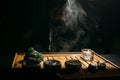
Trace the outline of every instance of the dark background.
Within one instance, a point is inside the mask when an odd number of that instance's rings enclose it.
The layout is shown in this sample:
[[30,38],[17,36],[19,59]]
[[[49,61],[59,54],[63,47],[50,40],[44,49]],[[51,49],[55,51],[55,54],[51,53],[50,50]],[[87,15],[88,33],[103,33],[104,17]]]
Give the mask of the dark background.
[[0,48],[1,53],[5,55],[14,54],[15,52],[19,52],[23,51],[23,52],[27,50],[27,48],[37,44],[44,46],[44,48],[47,48],[48,42],[48,17],[47,13],[48,13],[47,6],[47,2],[44,0],[39,0],[35,1],[29,0],[22,0],[18,1],[14,0],[9,1],[3,2],[4,6],[2,6],[1,24],[2,24],[1,29],[1,38],[2,40],[0,44],[1,44]]
[[[47,51],[49,42],[48,43],[49,24],[49,12],[48,0],[22,0],[18,1],[14,0],[6,1],[5,0],[0,2],[1,6],[0,7],[0,34],[1,38],[0,45],[0,55],[13,55],[17,52],[22,52],[27,51],[28,47],[35,46],[35,47],[40,49],[44,48],[43,51]],[[101,0],[101,2],[98,2],[96,6],[101,6],[97,8],[101,11],[101,19],[99,32],[100,40],[99,38],[100,42],[98,46],[97,44],[97,49],[94,51],[96,51],[100,54],[117,53],[119,53],[120,51],[120,30],[119,32],[120,26],[120,14],[119,7],[120,1],[118,0]],[[105,6],[102,7],[103,3]],[[42,46],[39,46],[40,45]]]
[[[49,24],[49,12],[48,0],[12,0],[6,1],[8,0],[3,0],[1,1],[0,2],[0,67],[1,71],[7,68],[11,68],[12,63],[14,58],[14,54],[17,52],[22,52],[27,51],[28,47],[33,46],[34,46],[38,49],[42,49],[44,46],[44,50],[42,51],[47,51],[49,42],[48,43]],[[96,6],[99,11],[100,9],[101,19],[99,26],[100,26],[98,34],[99,38],[99,42],[97,46],[94,46],[94,51],[95,51],[100,54],[107,59],[120,66],[120,42],[120,18],[120,10],[119,12],[120,4],[120,0],[96,0],[99,2],[95,6],[96,9]],[[8,78],[7,76],[2,73],[3,78]],[[88,0],[80,0],[83,1],[90,1]],[[41,45],[42,47],[38,46]]]

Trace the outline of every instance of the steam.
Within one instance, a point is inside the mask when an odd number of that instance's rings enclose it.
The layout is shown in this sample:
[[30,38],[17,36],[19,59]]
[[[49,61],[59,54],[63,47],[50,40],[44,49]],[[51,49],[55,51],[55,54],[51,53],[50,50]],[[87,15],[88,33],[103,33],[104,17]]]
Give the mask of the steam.
[[87,38],[86,40],[84,39],[83,41],[82,37],[87,33],[85,31],[86,27],[85,29],[86,23],[86,18],[87,14],[86,13],[83,9],[81,5],[76,2],[76,0],[67,0],[65,5],[64,6],[62,12],[63,10],[63,14],[60,18],[58,14],[58,16],[59,18],[56,17],[55,21],[54,19],[52,23],[52,28],[50,29],[49,40],[50,44],[49,42],[49,51],[73,51],[73,49],[75,50],[78,44],[80,46],[79,44],[84,43],[86,41],[87,43]]
[[47,50],[51,51],[51,44],[52,38],[51,40],[52,36],[50,35],[52,35],[50,31],[49,36],[49,49]]
[[68,0],[68,7],[67,7],[70,12],[72,12],[71,8],[71,4],[70,0]]
[[67,14],[64,19],[65,19],[66,26],[73,25],[74,22],[74,26],[77,26],[77,22],[78,24],[77,19],[79,19],[81,23],[85,23],[85,17],[88,15],[86,13],[82,8],[76,1],[77,0],[67,0],[68,2],[66,5],[66,12]]

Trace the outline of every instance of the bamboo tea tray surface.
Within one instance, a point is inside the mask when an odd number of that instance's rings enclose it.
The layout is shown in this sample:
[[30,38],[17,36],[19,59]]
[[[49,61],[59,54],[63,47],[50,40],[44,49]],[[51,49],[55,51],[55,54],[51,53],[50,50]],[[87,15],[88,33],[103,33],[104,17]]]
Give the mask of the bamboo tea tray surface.
[[[49,60],[57,60],[61,62],[61,68],[64,69],[65,69],[65,61],[71,59],[79,60],[82,64],[82,66],[79,72],[77,73],[69,74],[65,74],[57,73],[55,74],[61,78],[66,79],[71,79],[86,78],[94,78],[105,77],[120,76],[120,67],[119,67],[113,63],[103,57],[98,54],[94,52],[94,57],[92,63],[96,64],[96,66],[98,61],[102,61],[105,62],[106,66],[106,68],[102,70],[98,70],[96,73],[92,73],[87,71],[89,64],[90,63],[86,61],[82,58],[81,57],[81,52],[42,52],[44,57],[44,59],[41,63],[40,61],[40,69],[42,69],[43,71],[44,67],[43,65],[44,61]],[[21,63],[20,63],[24,58],[25,54],[23,53],[16,53],[12,64],[12,69],[16,69],[23,68]]]

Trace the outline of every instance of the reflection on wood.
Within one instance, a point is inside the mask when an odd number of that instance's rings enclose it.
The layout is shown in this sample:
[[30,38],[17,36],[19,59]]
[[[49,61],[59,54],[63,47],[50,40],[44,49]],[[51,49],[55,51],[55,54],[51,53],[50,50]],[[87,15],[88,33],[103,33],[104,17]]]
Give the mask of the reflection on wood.
[[[89,78],[104,77],[119,76],[120,76],[120,68],[116,65],[103,57],[94,52],[94,56],[93,61],[90,61],[93,63],[97,65],[97,62],[100,61],[104,61],[106,65],[106,68],[102,70],[99,70],[95,73],[88,72],[87,70],[90,62],[85,61],[82,57],[81,59],[81,52],[43,52],[44,59],[41,63],[40,61],[40,69],[44,70],[44,66],[43,65],[44,61],[49,60],[57,60],[61,62],[61,70],[64,70],[65,68],[65,64],[64,64],[66,60],[71,60],[69,59],[78,60],[82,63],[82,66],[80,70],[79,72],[78,70],[78,73],[69,74],[57,73],[55,74],[61,78],[66,79],[74,79],[85,78]],[[12,64],[12,69],[16,69],[23,68],[22,65],[22,63],[20,63],[24,58],[25,54],[23,53],[16,53]]]

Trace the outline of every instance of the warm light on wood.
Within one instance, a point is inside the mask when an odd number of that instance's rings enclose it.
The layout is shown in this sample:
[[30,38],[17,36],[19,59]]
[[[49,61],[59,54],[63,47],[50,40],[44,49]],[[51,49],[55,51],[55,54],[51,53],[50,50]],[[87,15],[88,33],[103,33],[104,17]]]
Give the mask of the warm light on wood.
[[[88,62],[81,58],[81,52],[48,52],[50,53],[46,52],[43,52],[44,59],[41,63],[40,61],[40,69],[44,69],[43,62],[44,64],[44,61],[53,59],[54,58],[55,60],[59,60],[61,63],[61,68],[64,69],[65,69],[65,65],[64,64],[66,60],[71,59],[79,60],[82,64],[82,68],[80,69],[79,73],[71,74],[63,74],[57,73],[58,76],[62,78],[68,79],[75,78],[84,78],[88,77],[86,78],[91,77],[89,78],[94,77],[92,78],[97,77],[103,77],[116,76],[120,76],[120,68],[116,65],[108,60],[101,56],[96,53],[94,53],[94,56],[93,61],[90,61],[97,65],[98,60],[99,61],[101,61],[105,62],[106,66],[106,69],[97,71],[95,74],[88,72],[85,70],[87,69],[90,62]],[[12,64],[12,70],[13,68],[15,69],[22,68],[22,64],[19,62],[22,61],[24,59],[24,55],[26,54],[23,53],[16,53]]]

